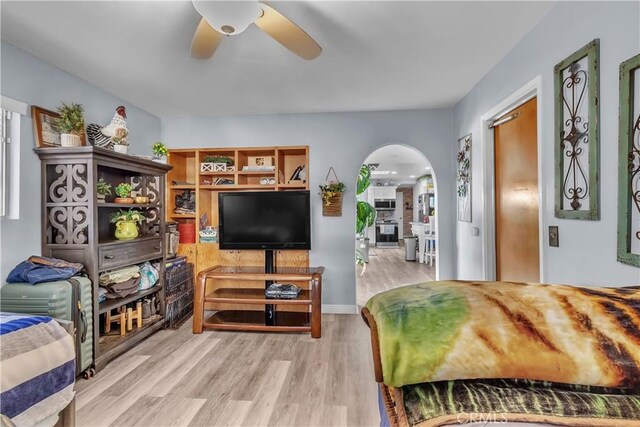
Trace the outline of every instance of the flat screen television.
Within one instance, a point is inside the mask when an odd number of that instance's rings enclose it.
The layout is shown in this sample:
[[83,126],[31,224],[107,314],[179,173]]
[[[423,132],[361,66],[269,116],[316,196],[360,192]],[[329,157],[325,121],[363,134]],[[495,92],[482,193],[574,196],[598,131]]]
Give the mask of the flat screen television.
[[259,192],[225,192],[219,193],[219,239],[220,249],[260,249],[271,250],[290,249],[311,250],[310,221],[310,191],[261,191]]

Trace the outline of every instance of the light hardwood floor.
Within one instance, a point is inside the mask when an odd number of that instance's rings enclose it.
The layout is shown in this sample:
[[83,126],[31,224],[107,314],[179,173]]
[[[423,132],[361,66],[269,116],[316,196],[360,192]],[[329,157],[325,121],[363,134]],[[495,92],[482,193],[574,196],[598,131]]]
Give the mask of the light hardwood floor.
[[375,253],[374,257],[370,255],[369,262],[363,275],[359,275],[362,269],[358,268],[358,275],[356,279],[356,286],[357,302],[359,306],[363,306],[369,298],[381,292],[401,286],[435,280],[435,267],[430,267],[426,264],[405,261],[405,247],[398,248],[371,248]]
[[199,335],[191,334],[191,320],[177,330],[162,330],[112,362],[92,380],[79,380],[77,402],[77,426],[84,426],[310,426],[378,426],[377,387],[374,381],[369,332],[359,315],[323,315],[323,337],[317,341],[306,334],[247,333],[219,331],[206,331]]

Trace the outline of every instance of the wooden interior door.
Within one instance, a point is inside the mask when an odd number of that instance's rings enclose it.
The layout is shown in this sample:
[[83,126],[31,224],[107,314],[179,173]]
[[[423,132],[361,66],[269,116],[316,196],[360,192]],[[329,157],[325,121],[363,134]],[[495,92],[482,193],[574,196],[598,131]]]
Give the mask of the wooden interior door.
[[495,167],[496,258],[496,279],[506,281],[540,282],[539,237],[538,161],[537,150],[537,99],[534,98],[508,114],[518,113],[517,117],[494,128]]

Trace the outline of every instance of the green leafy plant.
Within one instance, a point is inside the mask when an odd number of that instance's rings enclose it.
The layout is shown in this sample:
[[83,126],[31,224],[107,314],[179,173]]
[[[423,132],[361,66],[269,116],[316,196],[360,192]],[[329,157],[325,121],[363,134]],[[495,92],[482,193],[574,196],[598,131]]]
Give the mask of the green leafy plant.
[[126,183],[121,183],[116,186],[115,191],[118,196],[122,198],[125,198],[129,197],[131,192],[133,188],[130,184]]
[[168,156],[168,150],[165,145],[162,142],[158,141],[153,144],[152,149],[154,155],[158,157],[164,157]]
[[357,201],[356,226],[356,233],[359,235],[363,235],[366,230],[366,228],[371,226],[374,224],[376,217],[376,213],[375,209],[372,205],[365,201]]
[[359,195],[363,193],[367,190],[371,183],[370,179],[371,175],[371,168],[367,165],[362,165],[359,172],[357,180],[356,191],[356,195]]
[[111,195],[112,193],[112,188],[111,184],[107,183],[102,176],[97,182],[96,186],[96,190],[98,194],[104,196]]
[[[367,227],[371,226],[374,224],[376,217],[376,212],[374,207],[364,200],[357,200],[356,217],[356,233],[359,235],[363,235]],[[371,168],[367,165],[362,165],[358,175],[356,189],[356,195],[361,195],[367,190],[371,183],[370,179],[371,175]]]
[[331,205],[330,199],[335,196],[345,191],[346,187],[344,183],[338,182],[328,182],[323,185],[319,186],[320,190],[320,194],[322,198],[324,205],[327,206]]
[[228,165],[226,166],[230,166],[234,165],[234,161],[232,158],[225,156],[220,156],[208,155],[204,157],[203,162],[206,163],[224,163]]
[[59,131],[63,134],[71,134],[81,136],[84,132],[84,113],[83,106],[79,104],[73,103],[69,105],[63,102],[61,106],[58,109],[59,116],[56,120],[55,123]]
[[110,218],[110,222],[116,224],[120,222],[135,222],[140,224],[146,219],[141,211],[131,209],[129,210],[120,210],[111,214]]
[[[367,228],[371,226],[375,223],[376,215],[375,207],[363,200],[358,200],[356,206],[356,234],[363,238]],[[371,183],[371,168],[367,165],[362,165],[359,172],[357,180],[356,191],[357,196],[362,194],[367,190]],[[367,267],[362,253],[356,248],[356,263],[363,267],[362,275]]]

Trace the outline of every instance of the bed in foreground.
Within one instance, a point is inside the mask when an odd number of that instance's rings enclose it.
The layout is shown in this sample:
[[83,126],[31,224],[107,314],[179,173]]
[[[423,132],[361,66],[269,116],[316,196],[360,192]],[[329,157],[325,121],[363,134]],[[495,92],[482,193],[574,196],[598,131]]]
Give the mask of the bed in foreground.
[[73,339],[62,326],[50,317],[0,313],[0,359],[1,367],[0,412],[2,416],[2,425],[33,426],[51,426],[56,424],[61,416],[60,424],[67,426],[74,425],[75,348]]
[[376,379],[380,384],[387,420],[394,426],[434,426],[467,422],[524,422],[595,426],[640,425],[640,288],[586,288],[501,282],[469,282],[447,281],[412,285],[378,294],[369,300],[362,311],[363,317],[370,328]]

